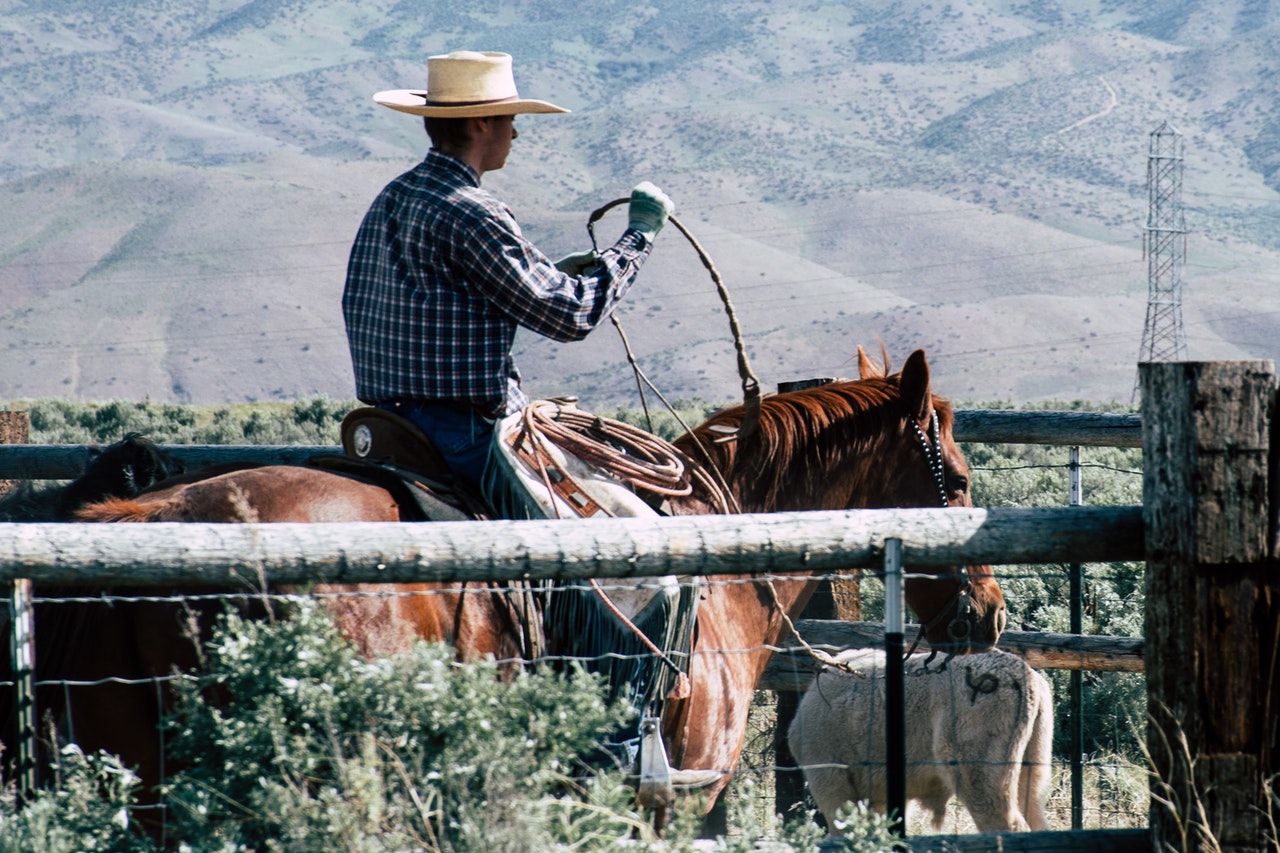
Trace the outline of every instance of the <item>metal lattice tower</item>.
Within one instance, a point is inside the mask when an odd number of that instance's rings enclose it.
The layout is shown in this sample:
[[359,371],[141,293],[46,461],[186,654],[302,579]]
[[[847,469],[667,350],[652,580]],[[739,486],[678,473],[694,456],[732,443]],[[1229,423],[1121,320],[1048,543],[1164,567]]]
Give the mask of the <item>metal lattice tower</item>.
[[[1161,362],[1186,360],[1187,352],[1182,315],[1182,271],[1186,257],[1186,231],[1182,199],[1183,147],[1181,134],[1166,121],[1150,134],[1147,178],[1149,202],[1148,219],[1144,234],[1144,255],[1147,261],[1149,290],[1145,327],[1138,362]],[[1139,395],[1135,384],[1134,398]]]

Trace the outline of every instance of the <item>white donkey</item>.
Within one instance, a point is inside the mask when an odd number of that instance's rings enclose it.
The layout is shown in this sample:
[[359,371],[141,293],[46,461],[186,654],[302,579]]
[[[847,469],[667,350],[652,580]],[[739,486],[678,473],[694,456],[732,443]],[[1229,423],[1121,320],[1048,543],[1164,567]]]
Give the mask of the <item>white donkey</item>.
[[[905,666],[907,795],[932,812],[934,830],[941,829],[949,797],[955,794],[970,812],[979,831],[1048,829],[1045,813],[1049,787],[1053,721],[1051,689],[1047,680],[1020,658],[1002,651],[953,657],[943,672],[923,668],[924,654],[909,658]],[[886,810],[884,653],[876,650],[850,650],[837,656],[860,672],[858,676],[833,668],[820,671],[801,701],[788,734],[790,748],[800,766],[817,805],[835,835],[835,813],[849,801],[868,800],[880,813]]]

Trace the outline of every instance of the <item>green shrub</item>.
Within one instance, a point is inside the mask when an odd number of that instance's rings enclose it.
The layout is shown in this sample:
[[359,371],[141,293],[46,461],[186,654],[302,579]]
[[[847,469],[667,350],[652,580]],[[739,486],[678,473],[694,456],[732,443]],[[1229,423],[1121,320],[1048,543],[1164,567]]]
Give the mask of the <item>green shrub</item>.
[[[317,850],[368,851],[493,851],[566,850],[692,851],[700,814],[697,799],[677,804],[665,841],[655,840],[650,816],[634,809],[634,788],[618,771],[584,773],[577,761],[603,734],[616,728],[631,712],[604,704],[602,683],[578,671],[563,675],[529,672],[504,682],[494,661],[460,666],[447,646],[420,644],[407,654],[371,661],[361,658],[315,601],[299,603],[290,618],[256,623],[228,613],[206,646],[208,674],[181,682],[176,712],[168,723],[176,772],[162,792],[170,819],[166,832],[170,848],[189,853],[310,853]],[[0,802],[0,851],[152,853],[160,848],[128,819],[138,780],[110,757],[86,757],[73,747],[64,750],[56,786],[19,808],[11,790]],[[806,814],[773,836],[758,824],[759,805],[748,797],[735,810],[733,835],[696,849],[729,853],[752,850],[811,851],[822,833]],[[854,828],[846,850],[860,850],[883,833],[883,821],[868,816],[866,832]]]
[[31,442],[41,444],[112,443],[130,432],[139,432],[163,444],[223,444],[335,445],[339,443],[339,426],[346,413],[362,404],[354,400],[333,400],[322,396],[293,403],[263,403],[214,406],[193,406],[139,402],[76,403],[60,400],[17,401],[0,407],[28,412],[31,420]]
[[54,769],[55,781],[50,788],[39,791],[19,809],[13,786],[8,787],[0,798],[0,853],[87,853],[92,850],[107,853],[146,853],[157,850],[156,846],[133,826],[129,809],[135,802],[139,779],[114,757],[103,754],[86,756],[77,746],[71,745],[62,749]]
[[[315,604],[303,602],[291,618],[270,623],[247,621],[231,614],[208,648],[208,678],[184,685],[173,727],[173,757],[181,769],[165,794],[189,851],[252,850],[530,850],[631,834],[644,820],[627,810],[623,780],[606,773],[581,781],[574,761],[604,733],[620,726],[627,712],[604,704],[599,683],[585,675],[521,674],[509,683],[500,681],[495,662],[458,666],[448,646],[420,644],[407,654],[370,661],[362,659]],[[220,702],[206,701],[212,688]]]

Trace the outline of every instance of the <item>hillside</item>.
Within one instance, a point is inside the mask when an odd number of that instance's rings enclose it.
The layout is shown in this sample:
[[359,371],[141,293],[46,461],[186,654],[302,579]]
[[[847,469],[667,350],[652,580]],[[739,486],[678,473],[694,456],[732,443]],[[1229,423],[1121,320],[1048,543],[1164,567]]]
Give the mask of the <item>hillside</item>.
[[[339,307],[347,251],[363,212],[382,184],[420,159],[426,144],[418,121],[372,104],[373,91],[425,84],[425,56],[466,46],[512,52],[521,93],[572,107],[569,116],[524,116],[508,168],[485,176],[485,185],[508,201],[527,234],[552,256],[585,247],[587,214],[646,178],[662,186],[727,283],[762,386],[816,375],[849,375],[856,345],[885,346],[899,363],[913,346],[927,347],[940,391],[961,400],[1130,399],[1145,316],[1148,271],[1143,255],[1148,135],[1166,119],[1184,134],[1187,249],[1183,314],[1191,358],[1276,358],[1280,343],[1280,0],[1079,0],[1030,4],[1001,0],[874,0],[857,4],[654,0],[641,6],[612,1],[419,4],[390,0],[154,0],[105,5],[93,0],[0,1],[0,401],[44,397],[213,403],[353,394]],[[645,371],[668,397],[728,400],[738,395],[734,353],[722,307],[697,255],[669,228],[618,316]],[[619,335],[606,326],[578,345],[521,337],[518,358],[532,394],[576,393],[592,408],[636,402]],[[616,213],[597,227],[611,241],[624,220]]]

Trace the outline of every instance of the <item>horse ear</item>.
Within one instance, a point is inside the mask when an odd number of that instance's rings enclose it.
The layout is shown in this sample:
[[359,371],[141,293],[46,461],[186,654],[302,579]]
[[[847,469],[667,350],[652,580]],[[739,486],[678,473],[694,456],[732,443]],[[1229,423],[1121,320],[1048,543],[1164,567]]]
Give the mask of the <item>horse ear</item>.
[[857,345],[858,356],[859,378],[864,380],[869,379],[882,378],[888,375],[891,369],[887,351],[881,342],[881,364],[877,367],[866,353],[862,345]]
[[871,362],[862,346],[858,345],[857,349],[858,361],[859,379],[865,379],[874,378],[880,375]]
[[906,360],[900,376],[900,394],[907,411],[919,421],[923,421],[929,418],[932,412],[932,398],[930,388],[929,366],[923,349],[916,349]]

